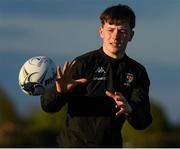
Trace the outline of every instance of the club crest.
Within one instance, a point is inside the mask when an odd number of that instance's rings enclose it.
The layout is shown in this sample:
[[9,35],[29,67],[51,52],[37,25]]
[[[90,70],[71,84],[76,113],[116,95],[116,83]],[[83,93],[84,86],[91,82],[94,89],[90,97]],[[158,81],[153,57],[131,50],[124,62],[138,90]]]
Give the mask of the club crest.
[[131,73],[126,73],[125,75],[125,79],[124,86],[128,86],[129,87],[133,81],[134,79],[134,75]]

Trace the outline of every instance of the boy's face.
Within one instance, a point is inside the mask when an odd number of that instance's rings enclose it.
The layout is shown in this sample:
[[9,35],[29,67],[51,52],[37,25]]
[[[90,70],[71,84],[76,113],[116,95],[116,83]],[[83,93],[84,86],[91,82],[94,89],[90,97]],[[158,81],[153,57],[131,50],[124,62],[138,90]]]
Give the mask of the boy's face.
[[126,47],[128,42],[131,41],[132,38],[134,33],[130,27],[128,22],[124,22],[118,25],[110,24],[107,22],[105,22],[103,26],[101,26],[99,30],[100,36],[102,38],[103,44],[103,49],[105,53],[114,58],[119,58],[123,56],[125,52]]

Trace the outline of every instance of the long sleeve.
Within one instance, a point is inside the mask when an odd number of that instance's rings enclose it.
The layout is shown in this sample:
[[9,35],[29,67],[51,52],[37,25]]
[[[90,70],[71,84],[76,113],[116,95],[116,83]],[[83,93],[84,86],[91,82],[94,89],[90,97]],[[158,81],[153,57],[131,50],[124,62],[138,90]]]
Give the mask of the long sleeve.
[[110,116],[115,115],[115,108],[114,110],[115,103],[112,99],[106,96],[85,96],[80,94],[72,93],[74,92],[64,94],[60,94],[56,92],[52,91],[51,92],[47,92],[45,95],[41,96],[41,105],[43,110],[50,113],[58,112],[65,104],[67,101],[68,103],[68,113],[72,115],[81,116]]
[[150,107],[149,95],[149,90],[150,82],[147,73],[145,69],[143,69],[140,73],[138,77],[138,82],[134,89],[133,89],[131,98],[129,102],[133,110],[131,114],[127,117],[128,122],[136,129],[144,129],[149,126],[152,122],[152,116],[151,118]]
[[56,89],[49,91],[45,93],[45,94],[40,97],[41,101],[41,105],[42,109],[46,112],[52,113],[57,112],[64,106],[68,99],[68,96],[65,94],[61,94],[56,91],[54,90]]

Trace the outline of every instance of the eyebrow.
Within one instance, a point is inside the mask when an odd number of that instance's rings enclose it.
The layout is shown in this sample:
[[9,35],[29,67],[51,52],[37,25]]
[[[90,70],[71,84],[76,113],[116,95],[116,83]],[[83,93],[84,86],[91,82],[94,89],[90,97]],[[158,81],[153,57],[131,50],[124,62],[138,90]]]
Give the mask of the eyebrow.
[[[127,30],[127,28],[123,26],[119,28],[116,29],[123,30]],[[111,26],[107,26],[107,29],[115,29],[116,27]]]

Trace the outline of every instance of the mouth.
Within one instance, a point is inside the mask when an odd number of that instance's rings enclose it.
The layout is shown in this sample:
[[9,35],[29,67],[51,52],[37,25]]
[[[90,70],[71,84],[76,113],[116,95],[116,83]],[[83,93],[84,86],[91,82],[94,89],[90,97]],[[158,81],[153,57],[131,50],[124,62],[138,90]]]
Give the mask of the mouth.
[[110,42],[110,46],[111,45],[114,47],[120,47],[121,45],[121,43],[119,42]]

